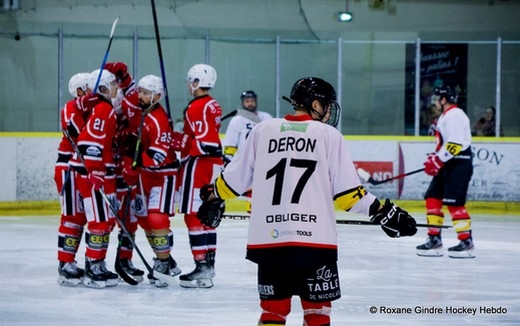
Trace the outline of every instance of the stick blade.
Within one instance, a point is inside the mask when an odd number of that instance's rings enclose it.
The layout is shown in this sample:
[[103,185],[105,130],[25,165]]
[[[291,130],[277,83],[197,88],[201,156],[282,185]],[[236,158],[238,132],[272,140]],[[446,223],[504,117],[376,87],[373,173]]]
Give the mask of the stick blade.
[[370,179],[370,173],[363,169],[362,168],[358,168],[357,171],[358,174],[361,179],[365,182],[369,181]]
[[121,278],[123,280],[128,284],[135,286],[139,284],[139,282],[135,280],[135,279],[125,272],[118,258],[117,257],[115,263],[114,267],[116,272]]

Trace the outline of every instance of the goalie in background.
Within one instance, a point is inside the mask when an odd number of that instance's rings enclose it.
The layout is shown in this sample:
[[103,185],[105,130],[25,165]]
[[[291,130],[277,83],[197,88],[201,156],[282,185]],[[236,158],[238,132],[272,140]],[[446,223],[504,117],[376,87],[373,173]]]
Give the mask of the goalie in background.
[[[424,164],[426,173],[433,177],[424,197],[426,201],[427,219],[428,224],[443,226],[444,220],[444,214],[441,206],[446,205],[452,217],[454,228],[460,241],[458,245],[448,248],[449,256],[453,258],[474,258],[474,247],[471,228],[471,219],[465,207],[466,199],[469,185],[473,172],[471,145],[471,132],[469,119],[462,109],[457,107],[458,95],[454,88],[447,86],[441,86],[435,89],[432,101],[442,112],[437,122],[436,145],[435,153],[429,154]],[[443,255],[442,249],[441,228],[428,228],[428,241],[416,247],[418,256],[438,257]]]
[[258,290],[262,312],[258,325],[285,325],[287,316],[291,309],[291,299],[294,294],[300,297],[305,325],[330,325],[331,302],[341,297],[337,262],[338,256],[336,224],[334,201],[344,210],[370,215],[372,221],[381,224],[385,233],[391,237],[410,236],[416,234],[415,219],[387,199],[383,204],[362,186],[342,135],[336,128],[341,109],[337,102],[336,92],[331,84],[320,78],[310,77],[298,80],[292,88],[290,99],[283,97],[293,105],[295,113],[261,122],[252,130],[239,153],[225,168],[212,184],[201,188],[201,197],[204,201],[198,216],[204,223],[218,222],[223,210],[221,202],[238,196],[250,188],[254,189],[252,200],[254,208],[250,218],[246,258],[258,265]]
[[[257,94],[252,90],[247,90],[242,92],[240,97],[242,110],[252,113],[250,114],[237,114],[231,119],[225,133],[225,136],[222,142],[224,150],[224,164],[228,164],[233,158],[237,152],[243,145],[252,129],[259,123],[272,118],[272,116],[268,113],[257,109]],[[246,199],[246,209],[248,213],[251,213],[251,201],[252,191],[250,189],[243,194]]]

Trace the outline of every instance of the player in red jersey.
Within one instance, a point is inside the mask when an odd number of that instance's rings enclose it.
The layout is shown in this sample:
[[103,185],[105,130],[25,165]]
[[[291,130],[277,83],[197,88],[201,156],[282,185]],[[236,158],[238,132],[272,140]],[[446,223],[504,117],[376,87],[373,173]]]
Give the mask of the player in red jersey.
[[[177,173],[180,166],[174,150],[171,145],[172,141],[172,129],[166,112],[159,102],[164,93],[162,79],[153,75],[147,75],[140,79],[138,85],[138,100],[142,113],[141,118],[142,124],[138,127],[137,136],[140,143],[137,155],[129,152],[123,159],[123,176],[127,185],[137,185],[134,203],[135,213],[140,225],[144,230],[148,240],[156,256],[154,266],[154,271],[169,275],[177,275],[181,271],[176,267],[172,268],[170,262],[170,253],[173,247],[173,233],[170,228],[170,222],[169,217],[175,215],[175,189],[177,182]],[[150,276],[150,281],[158,287],[164,287],[169,285]],[[135,163],[133,157],[137,158]]]
[[[58,254],[59,268],[58,283],[63,286],[75,286],[81,282],[85,271],[76,265],[75,257],[83,234],[83,230],[86,220],[79,198],[75,196],[77,188],[71,177],[75,172],[69,168],[68,163],[74,152],[74,148],[64,134],[58,146],[58,157],[55,167],[54,180],[60,197],[61,211],[60,225],[58,231]],[[71,77],[69,83],[69,93],[75,98],[67,102],[60,112],[60,121],[62,130],[67,130],[73,141],[77,142],[77,137],[84,126],[93,108],[99,102],[98,95],[92,94],[93,80],[90,73],[78,73]]]
[[134,208],[131,203],[132,191],[135,191],[135,187],[129,187],[125,182],[122,174],[123,168],[123,163],[122,158],[127,151],[135,151],[137,132],[142,110],[139,106],[138,99],[138,91],[137,84],[128,71],[127,65],[122,62],[111,62],[106,64],[103,68],[115,74],[119,89],[118,91],[120,100],[120,106],[114,106],[117,119],[117,127],[115,144],[114,157],[116,164],[116,187],[117,199],[121,204],[119,208],[119,214],[129,234],[124,233],[120,227],[118,237],[120,244],[117,256],[117,262],[127,274],[131,276],[138,282],[143,282],[144,271],[135,267],[132,261],[133,251],[133,245],[130,237],[134,240],[138,225],[138,221],[134,213]]
[[202,202],[199,196],[200,188],[204,185],[211,182],[220,171],[223,165],[222,148],[219,136],[222,110],[218,102],[208,94],[215,85],[217,76],[215,70],[212,66],[204,64],[197,64],[190,68],[187,74],[188,89],[193,98],[185,110],[183,134],[174,133],[174,140],[177,144],[176,148],[181,150],[181,155],[183,160],[181,193],[180,200],[180,212],[185,214],[184,218],[188,229],[191,249],[196,267],[192,272],[180,276],[180,285],[184,287],[193,287],[208,288],[213,285],[215,254],[217,242],[217,234],[215,229],[201,224],[197,218],[196,214]]
[[[114,75],[104,69],[101,74],[97,91],[100,101],[93,109],[85,125],[78,135],[76,145],[79,151],[70,159],[69,164],[75,172],[71,180],[77,188],[82,198],[83,207],[87,222],[85,264],[85,273],[82,284],[89,287],[100,288],[117,285],[118,276],[106,269],[105,259],[109,241],[109,235],[114,225],[114,217],[99,190],[103,190],[112,203],[112,206],[117,207],[115,195],[115,184],[114,163],[112,149],[112,145],[115,134],[116,118],[111,99],[116,97],[117,87]],[[100,71],[94,71],[92,75],[97,75]]]

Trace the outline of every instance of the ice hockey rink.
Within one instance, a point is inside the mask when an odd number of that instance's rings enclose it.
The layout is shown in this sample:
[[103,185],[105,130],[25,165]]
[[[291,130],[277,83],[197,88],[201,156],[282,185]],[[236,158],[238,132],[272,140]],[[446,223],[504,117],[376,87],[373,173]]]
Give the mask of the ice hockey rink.
[[[473,229],[476,248],[476,259],[454,259],[447,256],[432,258],[418,257],[414,247],[425,239],[426,230],[422,228],[414,238],[389,239],[378,226],[338,225],[340,256],[339,264],[343,297],[333,303],[332,325],[520,325],[520,248],[518,239],[520,234],[520,216],[502,215],[473,215]],[[256,325],[260,312],[256,288],[256,265],[244,259],[248,221],[224,220],[218,230],[218,243],[215,284],[212,289],[183,289],[176,283],[162,290],[145,282],[135,286],[120,282],[116,288],[92,289],[80,285],[74,288],[61,287],[56,283],[57,271],[56,253],[58,216],[11,217],[3,216],[0,220],[0,325]],[[193,266],[187,235],[181,216],[174,216],[172,220],[172,228],[175,234],[175,246],[172,253],[184,273],[191,271]],[[302,312],[298,300],[294,298],[292,311],[286,325],[302,325]],[[136,241],[143,254],[151,260],[152,254],[143,234],[139,230]],[[444,249],[457,243],[455,232],[451,228],[443,233]],[[113,232],[107,261],[113,271],[117,235]],[[84,242],[77,260],[83,266]],[[144,269],[139,257],[135,254],[134,265]],[[419,222],[424,222],[424,217],[414,213]]]

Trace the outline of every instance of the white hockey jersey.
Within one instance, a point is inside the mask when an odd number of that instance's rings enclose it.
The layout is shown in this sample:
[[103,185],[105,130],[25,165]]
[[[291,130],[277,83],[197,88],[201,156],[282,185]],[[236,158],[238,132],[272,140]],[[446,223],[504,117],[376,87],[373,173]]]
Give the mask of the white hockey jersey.
[[284,119],[278,118],[268,120],[260,123],[252,130],[244,145],[236,156],[226,167],[215,181],[215,191],[221,199],[230,199],[236,197],[252,187],[253,191],[252,204],[253,209],[249,224],[248,249],[264,249],[283,246],[292,246],[331,249],[337,249],[334,199],[340,208],[348,210],[361,201],[367,202],[362,206],[368,208],[374,201],[375,197],[367,192],[361,184],[341,133],[333,127],[313,120],[307,115],[294,116],[289,114]]
[[467,149],[468,149],[471,144],[471,133],[470,120],[463,110],[455,106],[447,108],[439,118],[437,124],[436,140],[437,144],[436,150],[437,154],[441,161],[445,162]]
[[236,153],[238,149],[242,147],[246,139],[251,131],[258,123],[272,118],[271,114],[261,111],[257,111],[254,113],[251,112],[251,115],[256,114],[259,120],[254,121],[246,117],[241,115],[237,115],[233,117],[230,121],[225,133],[225,136],[222,142],[224,150],[224,155],[227,161],[231,161],[231,160]]

